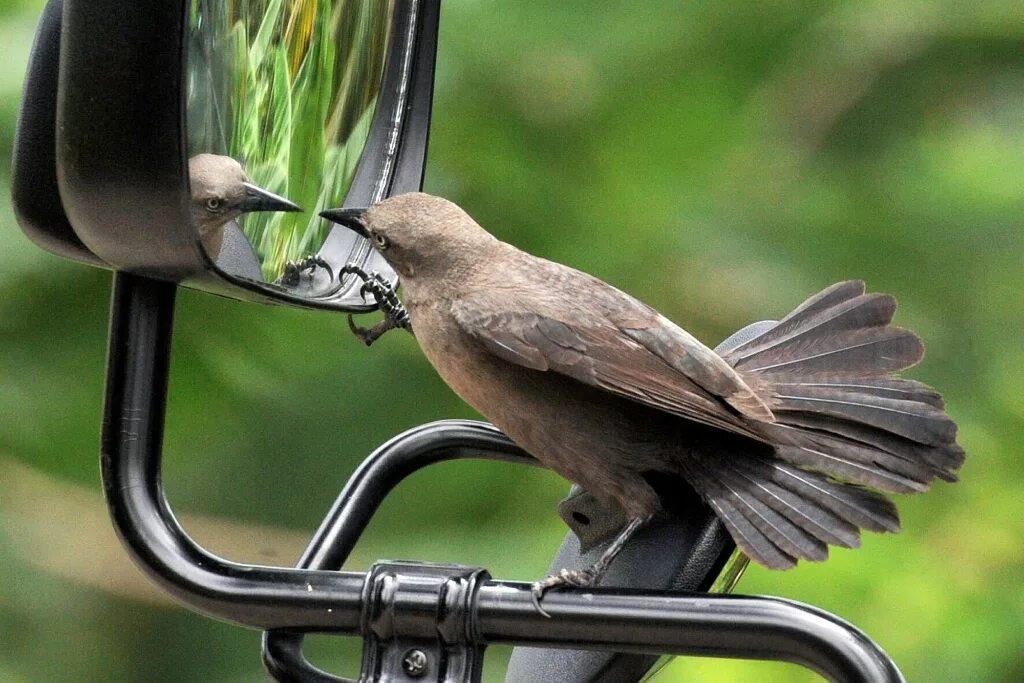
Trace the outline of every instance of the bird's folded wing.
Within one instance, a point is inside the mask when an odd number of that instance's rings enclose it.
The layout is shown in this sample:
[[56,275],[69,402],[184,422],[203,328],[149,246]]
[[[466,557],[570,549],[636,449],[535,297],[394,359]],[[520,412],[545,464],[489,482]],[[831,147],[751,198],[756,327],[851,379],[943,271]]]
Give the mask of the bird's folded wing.
[[509,362],[535,370],[555,372],[627,399],[704,424],[760,439],[741,416],[770,422],[774,418],[754,392],[723,360],[692,337],[657,314],[614,321],[602,315],[574,315],[578,319],[567,322],[536,313],[519,310],[495,310],[494,302],[477,302],[470,297],[453,305],[454,317],[465,333],[474,338],[491,353]]

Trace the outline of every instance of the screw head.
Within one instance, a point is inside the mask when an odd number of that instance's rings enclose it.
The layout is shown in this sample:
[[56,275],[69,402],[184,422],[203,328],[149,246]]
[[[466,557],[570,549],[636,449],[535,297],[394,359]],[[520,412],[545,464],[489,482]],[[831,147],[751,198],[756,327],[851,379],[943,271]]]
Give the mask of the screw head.
[[402,661],[403,669],[408,676],[418,678],[426,674],[428,669],[428,657],[422,650],[416,649],[411,649],[404,654]]

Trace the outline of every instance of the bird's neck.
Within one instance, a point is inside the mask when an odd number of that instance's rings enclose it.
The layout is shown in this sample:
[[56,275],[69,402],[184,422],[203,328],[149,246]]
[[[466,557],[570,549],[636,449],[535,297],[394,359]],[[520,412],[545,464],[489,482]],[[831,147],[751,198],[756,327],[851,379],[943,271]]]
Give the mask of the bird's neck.
[[446,258],[443,267],[417,269],[412,275],[403,278],[404,302],[411,308],[447,301],[463,296],[477,288],[492,282],[495,276],[493,264],[500,262],[500,253],[507,249],[514,249],[498,240],[482,249],[461,251],[465,256]]

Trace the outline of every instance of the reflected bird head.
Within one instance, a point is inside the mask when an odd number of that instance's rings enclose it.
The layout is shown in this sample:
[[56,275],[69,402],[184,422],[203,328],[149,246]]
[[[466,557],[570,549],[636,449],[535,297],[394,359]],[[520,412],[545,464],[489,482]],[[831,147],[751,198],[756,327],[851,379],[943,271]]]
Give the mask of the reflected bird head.
[[259,211],[277,211],[292,212],[303,211],[300,207],[285,198],[263,189],[251,183],[240,163],[230,157],[211,154],[199,154],[189,159],[189,176],[191,191],[191,213],[200,235],[200,239],[210,259],[216,260],[223,242],[224,226],[244,213]]

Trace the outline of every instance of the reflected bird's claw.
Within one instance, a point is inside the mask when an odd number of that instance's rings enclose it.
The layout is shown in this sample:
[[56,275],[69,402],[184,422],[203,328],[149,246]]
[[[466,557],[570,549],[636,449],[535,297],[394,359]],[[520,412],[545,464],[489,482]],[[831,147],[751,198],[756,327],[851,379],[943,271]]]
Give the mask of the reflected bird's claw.
[[316,255],[308,255],[301,260],[285,262],[283,273],[277,283],[289,287],[298,286],[304,272],[308,272],[308,276],[312,278],[317,268],[322,268],[327,271],[329,281],[334,279],[333,270],[327,261]]

